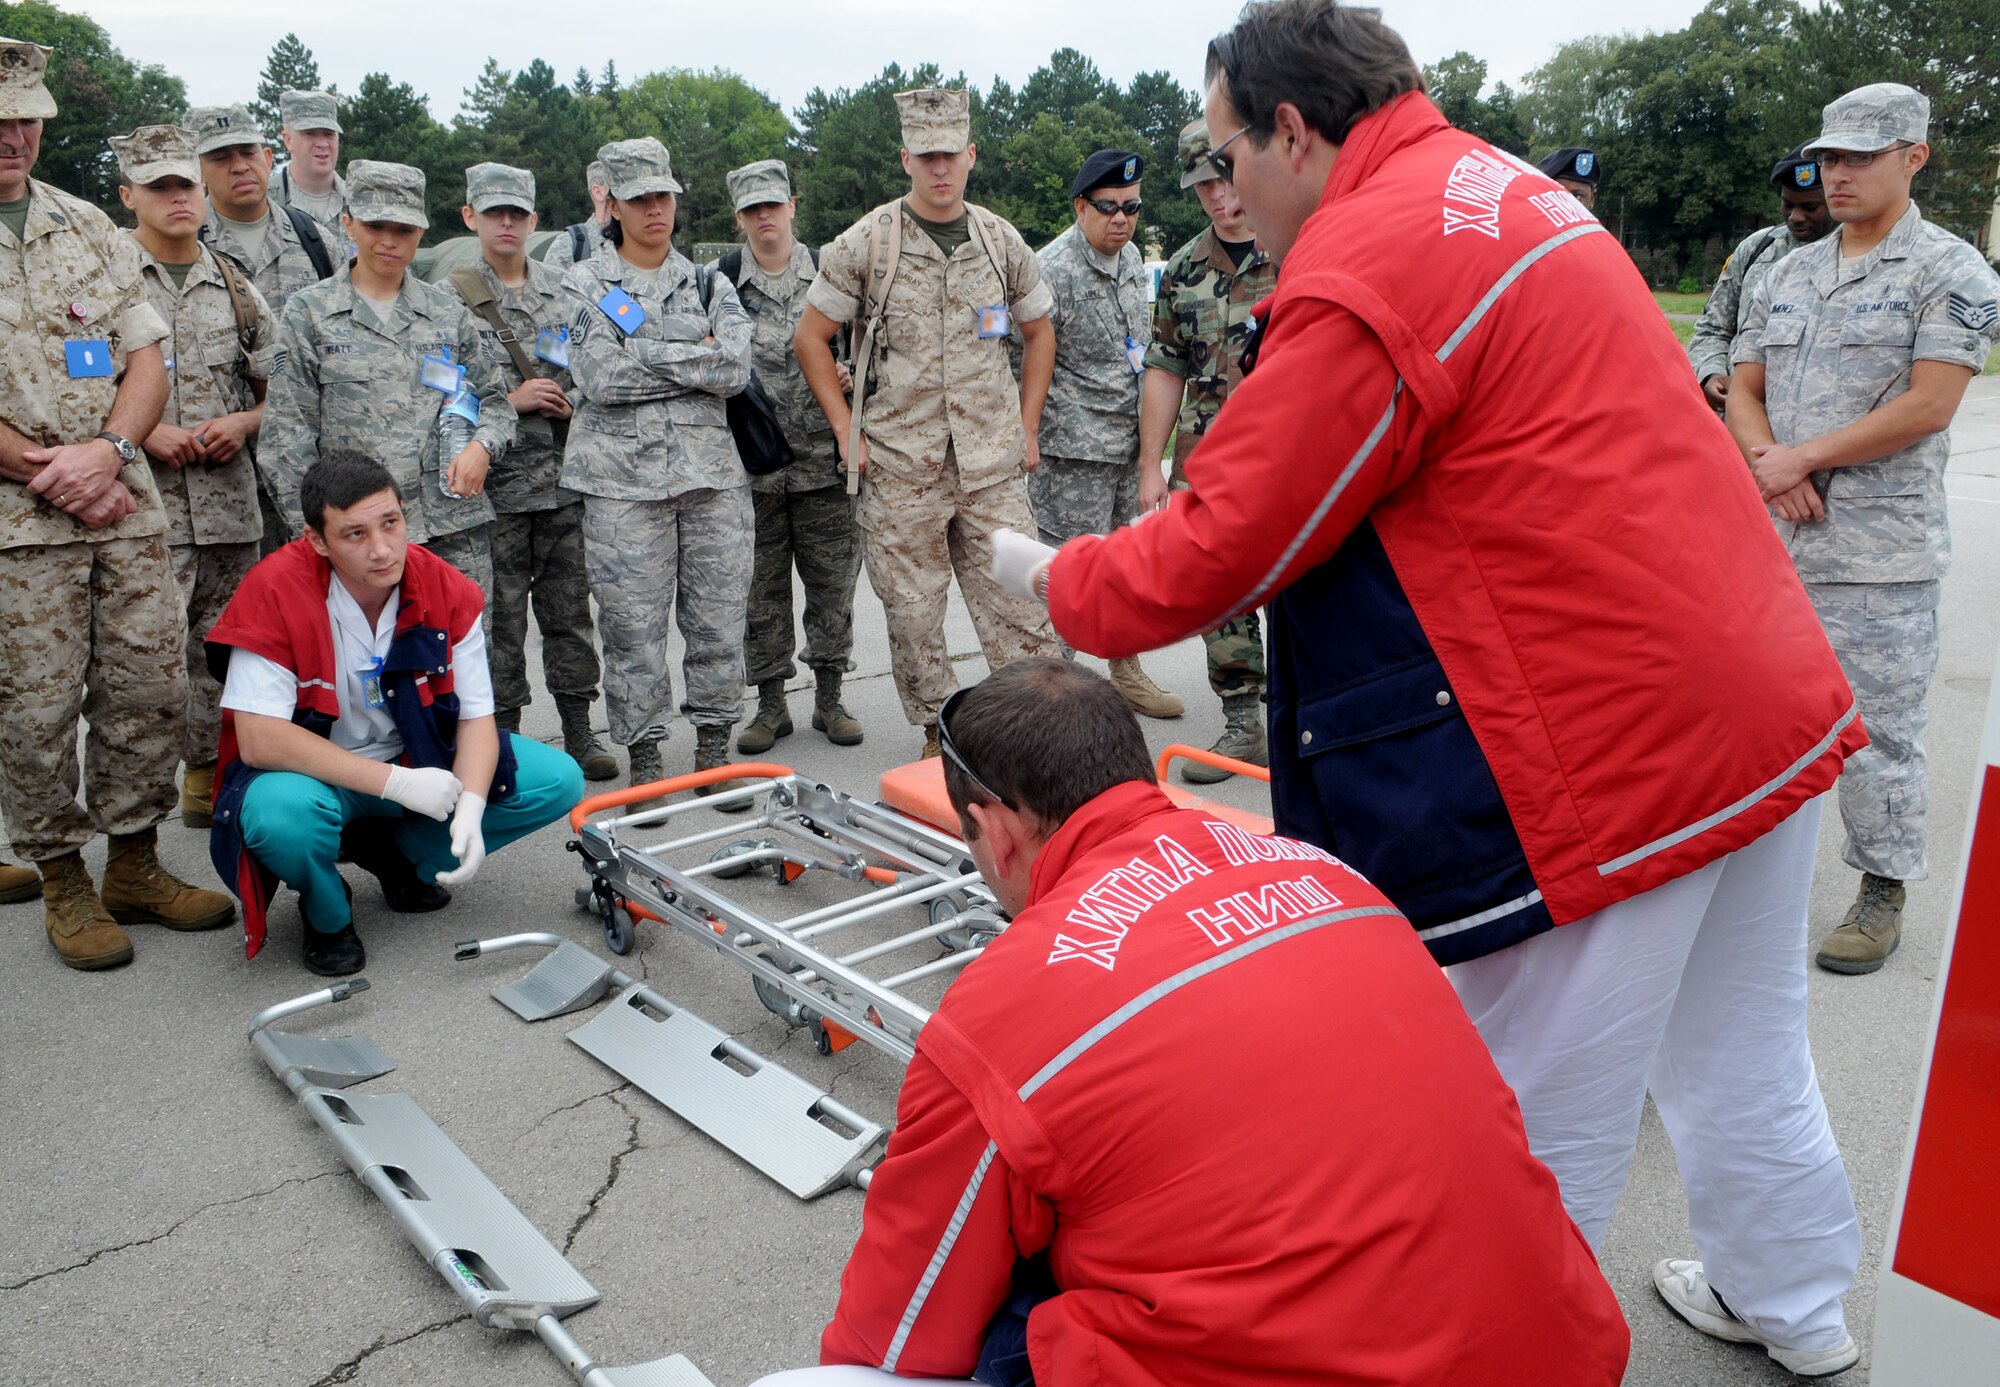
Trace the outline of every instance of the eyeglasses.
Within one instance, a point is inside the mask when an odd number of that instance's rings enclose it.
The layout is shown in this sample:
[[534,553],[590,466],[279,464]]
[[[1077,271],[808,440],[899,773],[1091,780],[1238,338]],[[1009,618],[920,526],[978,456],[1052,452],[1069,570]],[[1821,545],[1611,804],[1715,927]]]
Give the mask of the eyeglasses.
[[1856,169],[1868,167],[1881,155],[1912,147],[1912,142],[1900,141],[1881,151],[1822,151],[1815,155],[1814,162],[1822,171],[1844,165]]
[[1121,202],[1108,199],[1085,199],[1087,204],[1106,217],[1110,217],[1122,214],[1128,217],[1135,217],[1143,204],[1142,199],[1135,198]]
[[1245,126],[1206,154],[1206,158],[1210,166],[1220,178],[1234,183],[1234,157],[1225,157],[1222,151],[1249,132],[1249,126]]
[[997,792],[973,770],[956,747],[950,732],[950,720],[954,709],[969,689],[962,687],[950,695],[941,707],[936,725],[941,753],[983,794],[1010,809],[1018,811],[1018,806],[1008,797]]

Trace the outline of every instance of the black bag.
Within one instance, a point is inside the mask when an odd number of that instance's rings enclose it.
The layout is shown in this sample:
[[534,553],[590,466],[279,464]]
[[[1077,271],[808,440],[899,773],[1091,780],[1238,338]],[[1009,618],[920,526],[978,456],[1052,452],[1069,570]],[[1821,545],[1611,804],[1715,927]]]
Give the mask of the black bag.
[[[784,436],[774,407],[754,369],[744,390],[725,400],[728,424],[745,470],[752,475],[767,475],[780,471],[795,460],[794,452]],[[696,269],[701,306],[708,309],[715,270],[704,266]]]

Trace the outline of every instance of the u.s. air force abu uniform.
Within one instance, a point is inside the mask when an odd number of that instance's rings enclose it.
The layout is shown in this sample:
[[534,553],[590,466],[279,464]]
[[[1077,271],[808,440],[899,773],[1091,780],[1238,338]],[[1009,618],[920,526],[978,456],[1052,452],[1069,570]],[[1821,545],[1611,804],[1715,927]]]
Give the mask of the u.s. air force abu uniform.
[[[293,180],[289,166],[279,172],[272,188],[272,200],[275,206],[296,208],[318,223],[337,261],[347,258],[343,254],[348,244],[340,216],[346,210],[349,190],[346,181],[336,172],[330,190],[324,194],[310,194]],[[281,125],[296,132],[329,131],[338,140],[343,132],[337,116],[338,100],[330,92],[291,90],[280,93]]]

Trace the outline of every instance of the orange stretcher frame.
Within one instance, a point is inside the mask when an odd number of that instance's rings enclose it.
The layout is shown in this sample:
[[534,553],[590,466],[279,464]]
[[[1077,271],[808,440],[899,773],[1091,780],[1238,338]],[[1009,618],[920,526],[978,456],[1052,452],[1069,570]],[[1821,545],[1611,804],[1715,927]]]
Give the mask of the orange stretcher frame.
[[[883,804],[942,831],[956,835],[960,828],[944,785],[942,759],[932,758],[899,766],[881,774],[879,796]],[[1268,835],[1274,830],[1271,817],[1212,801],[1167,781],[1168,768],[1174,760],[1188,760],[1214,766],[1269,783],[1268,769],[1184,744],[1173,744],[1162,750],[1155,769],[1162,789],[1178,807],[1200,810],[1255,834]]]

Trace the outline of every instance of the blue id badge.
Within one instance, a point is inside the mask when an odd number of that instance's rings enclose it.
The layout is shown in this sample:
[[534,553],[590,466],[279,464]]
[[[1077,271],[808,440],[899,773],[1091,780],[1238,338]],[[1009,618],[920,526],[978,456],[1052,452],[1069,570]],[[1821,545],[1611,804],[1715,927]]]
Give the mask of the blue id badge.
[[448,352],[441,356],[427,355],[423,357],[420,369],[420,380],[422,385],[439,391],[449,396],[462,392],[464,388],[464,371],[463,366],[450,362]]
[[369,670],[362,673],[362,686],[364,701],[367,707],[377,709],[384,707],[385,701],[382,685],[382,675],[386,660],[378,658]]
[[597,301],[596,305],[622,334],[628,336],[639,328],[646,320],[646,313],[637,301],[621,289],[613,288]]
[[1125,355],[1133,374],[1141,374],[1145,371],[1146,344],[1138,341],[1128,334],[1125,338]]
[[544,327],[537,336],[534,353],[537,358],[561,369],[566,369],[570,366],[567,325]]
[[983,339],[991,339],[1005,337],[1010,330],[1011,320],[1008,308],[1004,305],[997,305],[979,309],[978,338]]
[[476,426],[479,418],[480,398],[471,391],[462,389],[448,396],[442,408],[444,412],[455,414]]
[[68,376],[73,379],[108,377],[114,374],[112,358],[107,342],[102,339],[66,340],[64,344]]

